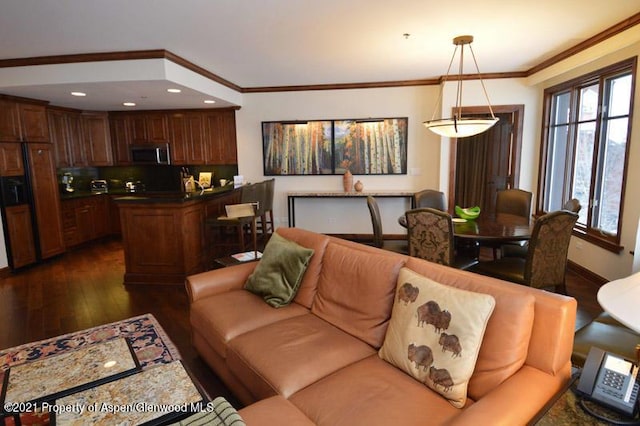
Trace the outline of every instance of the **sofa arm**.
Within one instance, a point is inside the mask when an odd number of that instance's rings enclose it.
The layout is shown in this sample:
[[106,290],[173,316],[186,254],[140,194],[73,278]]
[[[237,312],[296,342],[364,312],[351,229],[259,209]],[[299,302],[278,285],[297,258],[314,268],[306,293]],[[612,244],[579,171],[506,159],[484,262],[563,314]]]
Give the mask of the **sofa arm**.
[[559,392],[564,388],[570,379],[570,362],[556,376],[552,376],[537,369],[526,365],[503,383],[477,401],[461,411],[460,415],[453,419],[451,425],[474,425],[485,424],[510,426],[526,424],[537,415],[542,408]]
[[237,289],[242,289],[248,277],[254,270],[258,262],[247,262],[241,264],[213,270],[193,275],[187,277],[185,284],[190,303],[209,296]]

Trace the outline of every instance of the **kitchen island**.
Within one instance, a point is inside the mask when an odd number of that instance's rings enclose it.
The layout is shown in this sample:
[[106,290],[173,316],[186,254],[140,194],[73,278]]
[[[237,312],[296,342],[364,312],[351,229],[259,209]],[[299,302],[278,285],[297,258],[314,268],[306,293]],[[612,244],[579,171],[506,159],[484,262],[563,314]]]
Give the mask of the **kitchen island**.
[[213,255],[205,224],[206,219],[224,214],[224,205],[238,203],[241,191],[230,186],[215,188],[211,191],[190,193],[138,193],[113,199],[119,207],[125,263],[124,285],[148,284],[165,285],[183,285],[186,276],[206,270],[213,259]]

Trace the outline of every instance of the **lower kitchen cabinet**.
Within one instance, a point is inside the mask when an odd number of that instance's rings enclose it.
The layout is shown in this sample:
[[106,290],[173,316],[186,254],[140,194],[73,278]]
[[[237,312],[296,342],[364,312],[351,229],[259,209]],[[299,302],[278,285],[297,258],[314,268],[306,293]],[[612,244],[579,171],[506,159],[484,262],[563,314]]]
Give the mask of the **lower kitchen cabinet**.
[[12,206],[5,207],[5,212],[6,228],[8,232],[8,239],[10,244],[11,262],[12,268],[18,268],[36,262],[36,254],[32,227],[30,206],[26,204],[22,205]]
[[108,195],[95,195],[87,197],[63,200],[62,205],[63,234],[66,248],[70,248],[111,234],[111,226],[109,218],[110,212],[110,201]]

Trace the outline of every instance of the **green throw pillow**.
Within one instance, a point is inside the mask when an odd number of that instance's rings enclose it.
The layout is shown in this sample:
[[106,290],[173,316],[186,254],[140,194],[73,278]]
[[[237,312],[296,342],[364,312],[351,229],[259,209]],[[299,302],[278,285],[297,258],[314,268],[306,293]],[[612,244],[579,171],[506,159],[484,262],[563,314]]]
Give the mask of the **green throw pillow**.
[[303,247],[274,233],[265,247],[263,255],[254,271],[249,277],[243,288],[263,297],[268,304],[276,308],[288,305],[296,295],[303,276],[314,250]]

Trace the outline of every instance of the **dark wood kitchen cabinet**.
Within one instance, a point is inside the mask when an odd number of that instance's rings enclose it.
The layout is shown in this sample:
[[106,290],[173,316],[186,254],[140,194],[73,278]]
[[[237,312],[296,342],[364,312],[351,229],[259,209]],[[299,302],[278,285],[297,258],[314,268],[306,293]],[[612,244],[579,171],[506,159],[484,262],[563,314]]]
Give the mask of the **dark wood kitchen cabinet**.
[[216,112],[206,113],[205,118],[206,146],[206,164],[225,165],[237,164],[237,147],[235,117],[235,110],[221,110]]
[[172,163],[178,165],[198,165],[205,164],[205,149],[204,118],[202,113],[173,113],[169,118],[171,143],[170,146],[170,152]]
[[130,129],[130,121],[128,117],[119,115],[114,116],[110,115],[109,122],[114,161],[115,165],[129,165],[132,163],[130,149],[131,142]]
[[47,113],[49,125],[50,138],[55,148],[55,154],[56,164],[58,168],[77,167],[84,167],[88,166],[86,152],[82,136],[82,127],[81,116],[79,112],[69,111],[58,109],[48,109]]
[[167,114],[163,113],[147,113],[143,114],[133,114],[130,116],[131,130],[131,140],[133,144],[144,144],[167,143],[169,142],[169,131]]
[[31,218],[31,211],[29,205],[22,205],[5,207],[5,224],[9,239],[11,257],[10,262],[12,268],[17,268],[37,262],[36,261],[36,253]]
[[43,105],[19,103],[22,140],[26,142],[49,142],[50,140],[48,124],[46,112],[46,107]]
[[62,200],[61,205],[64,241],[66,247],[70,248],[110,235],[111,233],[109,196],[102,194],[79,198]]
[[82,113],[82,125],[85,148],[86,146],[87,161],[90,166],[108,166],[113,165],[113,160],[110,136],[108,115],[105,113]]
[[0,176],[20,176],[24,175],[24,167],[22,155],[21,143],[2,143],[0,146]]
[[21,142],[21,134],[19,114],[20,114],[19,108],[17,103],[13,101],[4,99],[0,99],[0,142]]
[[56,175],[56,169],[54,161],[53,146],[47,143],[31,143],[26,145],[28,159],[30,166],[30,174],[34,203],[33,207],[35,214],[37,225],[41,257],[45,259],[61,253],[65,251],[62,232],[62,222],[60,214],[60,205],[59,188]]
[[45,104],[47,103],[34,101],[34,103],[22,102],[10,97],[5,97],[0,99],[0,142],[49,142],[49,132]]

